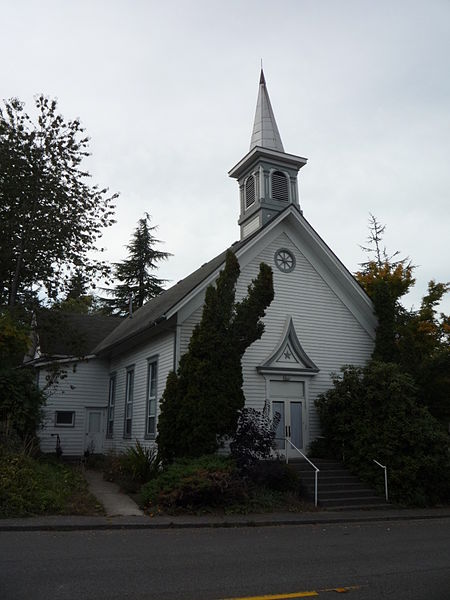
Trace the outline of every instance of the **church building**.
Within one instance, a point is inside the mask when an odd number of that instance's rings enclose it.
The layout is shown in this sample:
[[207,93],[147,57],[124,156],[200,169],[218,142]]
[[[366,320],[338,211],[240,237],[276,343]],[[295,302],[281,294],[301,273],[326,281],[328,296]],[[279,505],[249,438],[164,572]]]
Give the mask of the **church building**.
[[[304,453],[321,431],[313,401],[331,386],[331,374],[347,364],[362,365],[370,359],[374,343],[376,322],[371,301],[353,277],[306,219],[299,201],[299,172],[307,163],[306,158],[285,152],[272,109],[264,76],[261,70],[254,127],[249,151],[228,173],[238,184],[240,240],[229,246],[239,261],[241,272],[237,286],[236,299],[243,298],[262,261],[272,267],[275,296],[264,317],[265,330],[261,338],[248,348],[242,360],[244,393],[247,406],[261,411],[266,401],[282,416],[277,437],[286,437]],[[65,456],[78,456],[87,450],[94,452],[120,451],[139,441],[145,445],[155,445],[160,402],[169,372],[177,368],[181,356],[186,351],[193,328],[200,321],[206,288],[215,281],[225,262],[226,250],[137,310],[132,316],[109,325],[94,316],[86,316],[85,326],[90,333],[82,354],[62,349],[57,353],[41,344],[32,361],[39,371],[39,382],[43,386],[48,379],[51,363],[57,360],[68,374],[51,389],[45,409],[45,423],[40,435],[43,452],[54,452],[57,435]],[[280,442],[280,452],[295,453],[290,442]]]

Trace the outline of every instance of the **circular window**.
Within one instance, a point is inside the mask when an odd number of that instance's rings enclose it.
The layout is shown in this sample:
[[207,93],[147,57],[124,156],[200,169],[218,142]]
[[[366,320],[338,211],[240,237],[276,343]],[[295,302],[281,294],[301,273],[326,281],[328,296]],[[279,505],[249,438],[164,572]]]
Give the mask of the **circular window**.
[[287,249],[282,248],[276,251],[274,259],[277,267],[280,271],[286,273],[291,272],[295,267],[296,262],[293,253]]

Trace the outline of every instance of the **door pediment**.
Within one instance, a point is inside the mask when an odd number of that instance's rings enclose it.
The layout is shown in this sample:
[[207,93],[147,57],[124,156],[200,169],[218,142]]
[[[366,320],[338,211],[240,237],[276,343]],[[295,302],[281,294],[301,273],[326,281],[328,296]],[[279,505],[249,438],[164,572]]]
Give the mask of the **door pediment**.
[[313,375],[319,372],[318,368],[305,352],[299,340],[295,330],[292,317],[289,316],[282,336],[278,344],[268,359],[261,365],[257,367],[258,372],[265,374],[292,374]]

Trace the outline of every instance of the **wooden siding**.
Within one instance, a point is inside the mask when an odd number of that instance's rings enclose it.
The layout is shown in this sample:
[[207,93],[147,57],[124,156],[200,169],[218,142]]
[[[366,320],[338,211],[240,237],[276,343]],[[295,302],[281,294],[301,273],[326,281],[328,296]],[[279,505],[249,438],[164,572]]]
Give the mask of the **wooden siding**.
[[[108,382],[109,372],[107,362],[97,359],[66,363],[61,363],[61,367],[66,373],[68,377],[62,378],[48,390],[47,402],[44,408],[44,427],[39,433],[41,450],[46,453],[55,453],[56,439],[56,434],[59,434],[64,456],[81,456],[85,450],[86,412],[86,407],[106,407],[108,396]],[[55,411],[75,411],[75,422],[73,427],[67,427],[55,426]],[[47,370],[43,367],[39,372],[38,384],[43,388],[46,384]]]
[[[314,400],[331,386],[331,373],[339,371],[341,366],[347,364],[362,365],[369,359],[373,348],[373,340],[330,287],[315,270],[298,248],[285,233],[281,233],[264,248],[246,265],[242,269],[237,288],[237,298],[242,297],[246,292],[251,280],[257,276],[260,262],[265,262],[273,268],[275,297],[265,316],[265,331],[261,339],[256,342],[248,349],[243,358],[244,391],[247,405],[259,410],[263,407],[266,396],[265,378],[257,372],[256,367],[264,363],[280,342],[288,317],[292,316],[296,332],[304,350],[321,372],[304,380],[308,380],[307,435],[310,441],[320,434],[319,420],[314,405]],[[274,265],[274,254],[280,248],[288,248],[296,257],[296,267],[291,273],[283,273]]]
[[[174,351],[174,332],[169,332],[155,338],[147,344],[143,344],[132,351],[111,360],[109,372],[116,375],[115,407],[114,416],[114,426],[112,438],[106,439],[105,446],[106,450],[122,451],[128,447],[134,446],[137,440],[147,446],[154,446],[154,439],[146,439],[145,432],[148,360],[155,357],[158,361],[157,384],[157,419],[159,412],[159,403],[165,388],[165,383],[169,372],[173,369]],[[133,366],[135,371],[134,383],[132,429],[132,434],[130,438],[124,438],[124,418],[126,371]],[[109,390],[106,384],[105,390],[106,396]]]

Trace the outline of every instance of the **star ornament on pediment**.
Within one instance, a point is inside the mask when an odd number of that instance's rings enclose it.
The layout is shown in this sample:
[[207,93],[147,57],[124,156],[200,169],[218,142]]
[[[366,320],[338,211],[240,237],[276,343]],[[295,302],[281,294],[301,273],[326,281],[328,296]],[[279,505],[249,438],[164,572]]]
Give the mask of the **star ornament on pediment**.
[[292,317],[288,317],[286,325],[279,344],[274,350],[269,358],[257,368],[259,372],[282,372],[287,369],[291,372],[295,372],[313,375],[319,371],[317,367],[304,350],[299,341],[294,328]]

